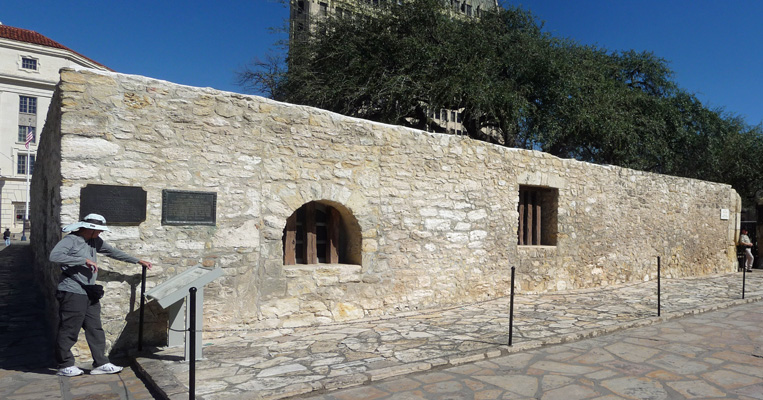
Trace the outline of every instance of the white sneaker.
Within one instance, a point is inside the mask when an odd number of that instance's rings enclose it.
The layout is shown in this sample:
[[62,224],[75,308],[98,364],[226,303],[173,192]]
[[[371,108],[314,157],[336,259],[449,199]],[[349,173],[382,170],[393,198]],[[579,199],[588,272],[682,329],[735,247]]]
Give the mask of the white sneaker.
[[85,372],[79,368],[75,366],[69,366],[71,367],[60,368],[56,375],[61,376],[71,377],[81,375]]
[[113,365],[112,363],[107,363],[91,370],[90,373],[91,375],[106,374],[112,374],[121,372],[123,369],[123,367]]

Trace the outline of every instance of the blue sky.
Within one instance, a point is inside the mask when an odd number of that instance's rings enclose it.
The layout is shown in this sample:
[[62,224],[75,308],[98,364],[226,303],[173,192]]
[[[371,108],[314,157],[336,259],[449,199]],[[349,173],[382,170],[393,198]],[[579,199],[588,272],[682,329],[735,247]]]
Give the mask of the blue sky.
[[[235,73],[256,55],[262,58],[281,36],[270,33],[272,27],[283,27],[289,11],[277,0],[177,1],[39,0],[31,2],[2,0],[0,20],[3,24],[36,31],[119,72],[142,75],[188,85],[240,92],[245,91],[235,84]],[[503,3],[528,9],[546,24],[544,29],[558,36],[571,38],[582,44],[596,45],[611,50],[647,50],[668,61],[680,86],[697,95],[707,106],[724,108],[727,112],[742,116],[749,124],[756,125],[763,121],[763,0],[510,0]]]

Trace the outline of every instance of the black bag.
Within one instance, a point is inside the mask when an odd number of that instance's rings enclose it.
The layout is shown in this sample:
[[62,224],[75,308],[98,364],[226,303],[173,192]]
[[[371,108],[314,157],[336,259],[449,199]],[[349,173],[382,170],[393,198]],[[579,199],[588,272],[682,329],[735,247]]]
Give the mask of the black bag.
[[86,292],[89,299],[93,302],[100,300],[104,295],[104,289],[102,285],[95,284],[93,285],[81,285]]
[[71,278],[76,282],[80,284],[80,285],[85,291],[87,295],[89,300],[94,303],[100,300],[104,295],[104,289],[102,285],[95,284],[91,285],[87,285],[73,278],[71,274],[67,270],[62,273]]

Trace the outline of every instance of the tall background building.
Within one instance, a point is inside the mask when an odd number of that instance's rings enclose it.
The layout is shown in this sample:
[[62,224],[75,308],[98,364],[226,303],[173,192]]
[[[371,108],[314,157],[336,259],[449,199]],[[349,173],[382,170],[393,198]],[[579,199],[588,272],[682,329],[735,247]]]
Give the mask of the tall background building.
[[[292,35],[310,26],[311,21],[322,16],[336,15],[341,17],[360,14],[373,13],[377,9],[395,3],[399,4],[408,0],[291,0],[290,18]],[[499,7],[497,0],[443,0],[444,3],[448,4],[455,15],[462,15],[468,17],[480,17],[483,12],[494,10]]]
[[20,239],[27,208],[27,173],[30,177],[33,172],[39,135],[43,128],[54,89],[59,80],[59,69],[66,67],[84,67],[102,70],[110,69],[34,31],[0,24],[0,229],[10,228],[15,237]]

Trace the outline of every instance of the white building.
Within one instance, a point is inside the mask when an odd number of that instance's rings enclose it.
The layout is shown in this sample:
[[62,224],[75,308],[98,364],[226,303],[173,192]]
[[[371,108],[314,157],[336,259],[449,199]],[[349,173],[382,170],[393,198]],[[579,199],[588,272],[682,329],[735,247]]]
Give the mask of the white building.
[[[10,229],[15,238],[20,238],[26,211],[27,193],[27,170],[32,173],[40,133],[45,122],[47,112],[55,86],[59,82],[59,68],[80,66],[103,70],[110,69],[36,32],[0,24],[0,230]],[[32,134],[28,149],[25,145],[28,132]]]

